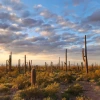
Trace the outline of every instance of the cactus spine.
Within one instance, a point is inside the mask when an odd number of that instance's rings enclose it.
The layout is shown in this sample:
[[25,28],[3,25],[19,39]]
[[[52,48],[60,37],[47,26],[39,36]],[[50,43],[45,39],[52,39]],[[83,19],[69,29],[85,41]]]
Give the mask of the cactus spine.
[[34,85],[35,87],[36,81],[36,71],[34,67],[31,71],[31,85]]
[[85,51],[83,47],[82,52],[82,54],[83,60],[85,64],[86,68],[86,73],[88,73],[88,65],[87,52],[87,46],[86,35],[85,36]]

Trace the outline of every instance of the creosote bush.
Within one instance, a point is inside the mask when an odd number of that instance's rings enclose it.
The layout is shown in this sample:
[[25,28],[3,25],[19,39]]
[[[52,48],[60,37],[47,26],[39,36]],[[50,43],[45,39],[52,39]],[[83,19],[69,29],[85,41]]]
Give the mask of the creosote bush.
[[62,97],[64,97],[69,100],[71,97],[81,95],[79,94],[83,93],[83,88],[80,84],[76,83],[78,84],[71,85],[66,89],[64,93],[62,93]]
[[14,78],[14,86],[12,87],[15,87],[19,89],[27,88],[27,87],[31,85],[31,84],[27,76],[23,75],[19,75],[15,80]]

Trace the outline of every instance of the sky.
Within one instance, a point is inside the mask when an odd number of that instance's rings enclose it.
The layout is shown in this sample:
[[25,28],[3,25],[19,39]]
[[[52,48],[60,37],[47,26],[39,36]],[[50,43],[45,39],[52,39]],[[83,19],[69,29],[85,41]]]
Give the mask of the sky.
[[100,64],[100,0],[0,0],[0,59],[0,64],[5,64],[6,60],[9,59],[9,55],[11,51],[12,53],[13,60],[13,64],[18,64],[18,59],[22,59],[21,60],[22,65],[24,62],[24,55],[27,55],[27,63],[29,60],[33,60],[33,64],[38,64],[36,65],[44,64],[46,61],[49,65],[51,61],[55,64],[59,62],[59,56],[64,63],[65,60],[65,51],[67,48],[68,52],[68,61],[72,62],[71,63],[71,64],[78,63],[80,64],[83,60],[82,59],[82,48],[84,48],[84,37],[86,34],[87,38],[87,50],[88,60],[89,64],[95,63]]

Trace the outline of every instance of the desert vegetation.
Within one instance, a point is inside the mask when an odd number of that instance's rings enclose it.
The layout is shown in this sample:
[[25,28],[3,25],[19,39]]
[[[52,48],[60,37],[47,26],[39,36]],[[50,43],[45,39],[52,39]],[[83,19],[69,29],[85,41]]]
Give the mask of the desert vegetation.
[[[96,94],[97,100],[99,100],[100,92],[100,66],[98,65],[88,65],[87,51],[86,40],[86,35],[85,37],[85,47],[86,48],[82,49],[82,55],[83,61],[80,66],[79,64],[71,66],[70,62],[70,60],[68,65],[67,52],[67,48],[65,51],[65,60],[64,64],[60,62],[60,56],[59,59],[59,64],[55,65],[54,66],[52,61],[50,65],[49,65],[45,62],[44,66],[34,66],[32,65],[32,61],[29,61],[27,64],[27,57],[25,54],[25,60],[24,65],[23,67],[20,63],[20,58],[18,61],[18,66],[12,66],[12,52],[9,56],[9,58],[10,59],[6,60],[6,66],[1,66],[0,69],[0,100],[93,100],[96,98],[92,96]],[[93,91],[92,93],[88,94],[90,92],[88,91]]]

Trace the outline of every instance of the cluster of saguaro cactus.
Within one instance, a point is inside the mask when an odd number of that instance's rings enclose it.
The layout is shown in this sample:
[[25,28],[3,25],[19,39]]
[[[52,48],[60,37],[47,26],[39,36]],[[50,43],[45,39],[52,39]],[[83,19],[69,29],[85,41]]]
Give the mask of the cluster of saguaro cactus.
[[87,52],[87,45],[86,38],[86,34],[85,36],[85,48],[86,49],[82,48],[82,56],[84,63],[86,67],[86,71],[88,74],[88,65]]
[[36,71],[34,67],[31,71],[31,85],[34,85],[35,87],[36,81]]

